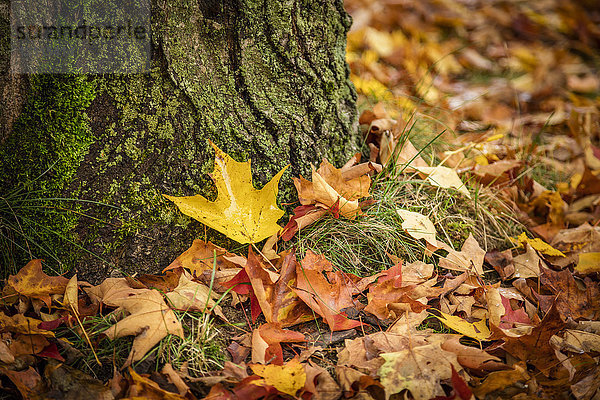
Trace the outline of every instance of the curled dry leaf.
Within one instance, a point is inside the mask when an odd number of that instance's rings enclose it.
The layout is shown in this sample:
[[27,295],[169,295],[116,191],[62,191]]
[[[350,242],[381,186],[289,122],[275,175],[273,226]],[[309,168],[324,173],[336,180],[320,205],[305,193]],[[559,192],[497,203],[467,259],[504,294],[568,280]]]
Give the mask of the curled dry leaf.
[[328,210],[315,206],[317,205],[304,205],[294,208],[294,214],[284,228],[281,235],[282,240],[287,241],[291,240],[296,233],[309,226],[327,214]]
[[298,194],[301,205],[317,205],[323,208],[331,208],[338,203],[340,215],[350,218],[354,218],[360,211],[358,199],[368,197],[371,180],[367,173],[356,177],[356,171],[351,168],[345,171],[336,168],[324,159],[318,170],[312,172],[312,183],[303,178],[293,178]]
[[49,276],[42,271],[42,267],[41,260],[37,259],[31,261],[16,274],[9,276],[7,283],[18,293],[29,298],[43,301],[49,309],[51,304],[51,299],[50,295],[57,294],[64,294],[69,279],[59,276]]
[[79,301],[78,300],[78,288],[77,275],[74,275],[68,282],[66,286],[64,295],[63,300],[63,305],[68,309],[72,310],[75,315],[79,315],[78,305]]
[[185,400],[186,398],[177,393],[170,392],[163,389],[158,384],[147,377],[137,374],[133,369],[129,368],[130,377],[130,384],[127,393],[128,398],[135,399],[164,400]]
[[442,249],[448,251],[448,255],[439,261],[439,266],[446,269],[458,271],[466,271],[474,273],[480,276],[484,275],[483,264],[486,252],[482,249],[474,238],[472,234],[469,234],[469,236],[464,242],[460,252],[454,250],[448,245],[441,243]]
[[228,237],[240,243],[256,243],[278,232],[282,228],[276,223],[285,213],[276,205],[279,181],[287,167],[280,171],[260,190],[255,189],[253,185],[250,161],[244,162],[236,161],[217,147],[214,143],[210,142],[215,151],[215,168],[211,176],[214,181],[218,193],[216,201],[210,201],[200,195],[182,197],[164,196],[175,203],[183,213],[222,233]]
[[252,331],[252,362],[265,364],[272,363],[280,365],[283,364],[283,352],[280,343],[285,342],[305,342],[305,336],[301,333],[290,330],[282,329],[280,324],[276,323],[267,323]]
[[508,388],[513,385],[529,381],[530,377],[523,363],[521,364],[515,364],[511,370],[507,370],[491,372],[483,381],[482,383],[473,387],[472,392],[479,398],[485,398],[488,394]]
[[162,272],[182,267],[192,272],[196,276],[200,276],[206,270],[212,270],[215,259],[216,252],[216,271],[242,267],[245,265],[245,258],[228,252],[224,249],[215,245],[211,242],[205,242],[199,239],[195,239],[191,247],[179,256],[167,267]]
[[463,367],[478,370],[492,371],[506,368],[499,358],[489,354],[485,351],[477,347],[467,346],[460,342],[460,336],[451,334],[449,338],[441,343],[441,348],[446,351],[456,354],[458,363]]
[[330,268],[331,264],[321,255],[317,256],[311,250],[307,250],[306,256],[296,268],[297,283],[294,292],[314,311],[323,317],[332,331],[351,329],[362,325],[360,322],[348,319],[342,309],[355,306],[352,296],[352,287],[347,285],[339,271],[335,274],[329,274],[329,282],[325,277],[322,272]]
[[249,248],[248,259],[245,269],[250,281],[252,289],[259,305],[268,323],[275,322],[280,323],[284,327],[312,320],[313,316],[310,310],[297,294],[291,289],[296,285],[297,279],[296,275],[298,266],[294,252],[289,252],[283,260],[279,276],[275,275],[275,282],[272,276],[265,267],[262,258],[258,258],[254,253],[251,247]]

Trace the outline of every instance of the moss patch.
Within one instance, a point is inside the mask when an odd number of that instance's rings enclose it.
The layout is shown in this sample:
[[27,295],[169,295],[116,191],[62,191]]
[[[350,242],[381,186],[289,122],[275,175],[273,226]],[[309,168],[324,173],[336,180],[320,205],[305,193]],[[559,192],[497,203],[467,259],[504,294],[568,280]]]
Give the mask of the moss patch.
[[[5,265],[5,270],[17,268],[33,255],[51,259],[60,266],[68,252],[54,251],[71,243],[75,239],[71,231],[78,221],[77,211],[80,207],[78,203],[45,200],[56,197],[77,197],[77,193],[73,192],[63,195],[62,191],[76,174],[77,168],[94,140],[86,112],[96,94],[96,82],[88,77],[72,75],[63,76],[49,75],[39,75],[30,77],[30,95],[24,109],[16,123],[13,132],[0,147],[0,181],[6,190],[2,196],[7,199],[2,216],[2,238],[11,244],[7,248],[15,251],[15,257],[7,257],[9,265]],[[13,230],[14,225],[18,227],[20,232]],[[24,254],[21,250],[29,250]]]

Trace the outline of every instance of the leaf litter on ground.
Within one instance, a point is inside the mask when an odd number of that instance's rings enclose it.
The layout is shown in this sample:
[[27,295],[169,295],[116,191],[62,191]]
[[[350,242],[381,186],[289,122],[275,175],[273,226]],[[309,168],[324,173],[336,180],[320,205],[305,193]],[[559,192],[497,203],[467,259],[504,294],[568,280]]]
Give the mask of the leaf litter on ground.
[[[0,374],[6,377],[3,388],[24,398],[45,398],[51,393],[75,391],[94,398],[209,399],[284,397],[325,399],[350,398],[381,399],[398,394],[408,398],[561,398],[592,399],[600,396],[600,291],[599,287],[600,199],[600,125],[597,51],[600,43],[598,13],[575,2],[510,3],[501,7],[485,2],[436,2],[348,0],[346,6],[355,19],[348,37],[348,62],[363,108],[360,118],[368,161],[361,163],[360,153],[339,169],[324,160],[308,179],[294,178],[300,202],[284,229],[276,223],[283,213],[276,204],[280,172],[261,190],[254,189],[249,162],[237,162],[217,148],[213,176],[219,194],[214,202],[198,196],[171,198],[183,212],[241,243],[253,243],[243,255],[198,239],[161,274],[108,279],[98,285],[44,274],[41,260],[33,260],[3,285],[0,315]],[[468,232],[458,244],[450,242],[446,224],[436,218],[435,208],[393,207],[401,229],[423,248],[421,261],[409,261],[400,254],[389,254],[389,262],[370,275],[345,272],[314,248],[298,255],[293,245],[302,232],[329,218],[360,224],[364,211],[376,205],[371,197],[373,179],[412,183],[416,191],[442,191],[459,203],[473,202],[480,211],[498,217],[507,210],[527,228],[514,234],[512,247],[492,248]],[[144,365],[152,362],[158,344],[172,336],[185,337],[187,317],[199,316],[236,328],[238,337],[229,338],[237,363],[226,362],[223,370],[192,376],[181,360],[154,371]],[[82,355],[88,346],[99,353],[99,360],[115,369],[110,382],[103,382],[64,363],[76,349]],[[127,335],[134,339],[117,363],[117,342]],[[251,319],[232,321],[232,310],[245,311],[249,301]],[[87,336],[88,341],[69,342],[63,334],[67,330],[80,339]],[[115,345],[112,356],[102,356],[102,346]],[[260,252],[253,244],[270,237]],[[99,329],[90,329],[93,321],[103,321]],[[486,210],[483,204],[504,204]],[[224,212],[235,204],[235,215]],[[497,203],[482,203],[493,196]]]

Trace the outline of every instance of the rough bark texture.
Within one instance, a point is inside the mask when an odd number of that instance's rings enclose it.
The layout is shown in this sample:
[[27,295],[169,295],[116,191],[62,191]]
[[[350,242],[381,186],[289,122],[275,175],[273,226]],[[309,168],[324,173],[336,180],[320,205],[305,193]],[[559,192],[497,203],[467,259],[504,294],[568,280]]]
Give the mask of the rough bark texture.
[[[206,143],[209,138],[239,161],[251,158],[255,180],[260,187],[289,162],[292,166],[280,185],[283,203],[295,200],[290,176],[310,173],[310,166],[325,157],[340,165],[355,149],[357,126],[354,91],[345,61],[345,40],[350,21],[341,1],[205,1],[171,0],[154,5],[152,19],[154,39],[153,68],[149,74],[139,75],[90,77],[78,76],[31,76],[28,80],[27,99],[19,113],[0,149],[2,160],[1,178],[7,190],[23,184],[30,190],[43,189],[44,196],[58,196],[102,202],[119,208],[76,202],[64,202],[61,208],[76,209],[77,213],[56,209],[49,213],[25,209],[24,228],[37,231],[38,239],[56,249],[66,267],[75,266],[82,276],[94,280],[106,276],[114,268],[126,271],[155,271],[165,266],[198,236],[204,236],[204,226],[181,215],[174,206],[163,199],[161,193],[177,195],[211,194],[211,184],[206,174],[212,170],[213,155]],[[11,87],[2,79],[2,93],[10,93]],[[86,250],[77,249],[71,242],[83,243]],[[209,237],[224,240],[223,236],[208,232]],[[51,165],[51,170],[37,179]]]

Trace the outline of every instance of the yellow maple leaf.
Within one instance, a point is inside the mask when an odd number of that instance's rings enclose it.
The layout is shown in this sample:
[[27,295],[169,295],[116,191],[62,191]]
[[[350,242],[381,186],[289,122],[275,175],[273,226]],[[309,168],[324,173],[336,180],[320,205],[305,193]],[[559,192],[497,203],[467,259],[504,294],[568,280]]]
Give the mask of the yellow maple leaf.
[[210,201],[201,195],[178,197],[163,195],[177,205],[181,212],[224,234],[228,237],[240,243],[256,243],[278,232],[281,228],[276,221],[283,216],[284,211],[278,208],[276,202],[278,191],[278,183],[287,166],[277,173],[262,189],[258,190],[253,187],[250,160],[243,162],[236,161],[217,147],[213,142],[209,141],[215,151],[215,166],[211,176],[219,193],[215,201]]
[[257,375],[263,378],[252,382],[253,384],[261,386],[266,384],[274,387],[281,392],[289,395],[294,396],[298,390],[304,387],[307,377],[302,364],[297,359],[293,359],[282,366],[276,365],[262,365],[258,364],[250,365],[253,372]]
[[432,314],[448,327],[464,335],[480,341],[482,340],[486,340],[490,337],[491,333],[484,320],[475,323],[471,323],[457,316],[450,315],[439,311],[441,315],[439,316]]
[[527,243],[534,249],[540,252],[549,256],[560,256],[565,257],[565,254],[549,245],[549,244],[538,238],[531,239],[526,236],[528,235],[524,232],[519,235],[517,239],[520,244]]

